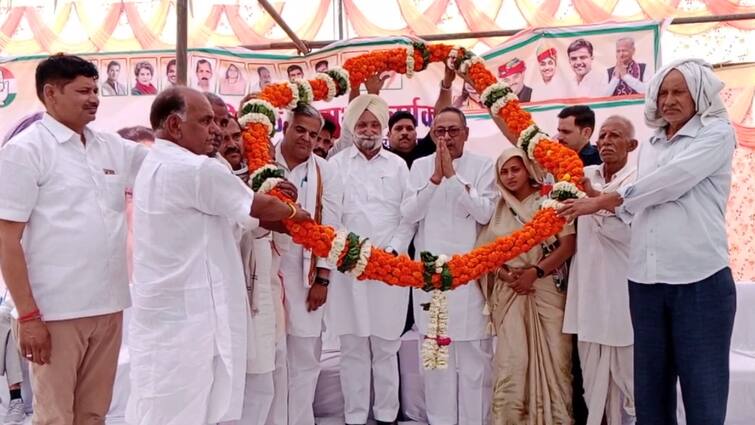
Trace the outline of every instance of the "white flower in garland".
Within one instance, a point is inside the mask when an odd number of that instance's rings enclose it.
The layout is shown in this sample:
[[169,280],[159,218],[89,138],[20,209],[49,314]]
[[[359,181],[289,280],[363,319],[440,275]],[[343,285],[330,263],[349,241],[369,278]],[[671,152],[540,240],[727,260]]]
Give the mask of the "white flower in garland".
[[344,93],[348,93],[350,90],[350,86],[349,73],[346,69],[339,67],[330,68],[327,72],[329,74],[333,74],[337,75],[340,80],[345,84],[345,88]]
[[298,104],[300,100],[299,95],[298,85],[290,82],[286,82],[287,87],[288,87],[292,94],[292,99],[288,104],[283,107],[286,109],[295,109]]
[[256,193],[260,193],[264,194],[270,192],[277,184],[282,182],[286,180],[285,179],[279,178],[268,178],[268,179],[264,181]]
[[495,101],[491,107],[491,113],[496,116],[504,106],[509,102],[513,100],[518,100],[517,95],[512,92],[507,94]]
[[422,346],[422,359],[423,367],[430,370],[437,369],[446,369],[448,365],[449,349],[450,339],[447,335],[448,331],[448,302],[446,293],[439,290],[433,291],[429,311],[428,310],[429,319],[427,327],[427,334]]
[[480,99],[483,104],[492,103],[490,97],[494,95],[494,92],[512,92],[509,86],[503,82],[499,82],[492,84],[485,89],[481,94]]
[[328,92],[324,101],[329,102],[336,96],[337,89],[336,84],[332,77],[325,73],[317,73],[313,79],[324,81],[328,89]]
[[298,103],[311,104],[313,100],[314,96],[312,88],[310,84],[307,80],[303,79],[296,79],[292,82],[297,88],[297,92],[299,95]]
[[363,274],[367,266],[371,253],[372,247],[372,243],[368,240],[362,244],[360,251],[359,258],[356,264],[353,269],[346,273],[352,276],[352,277],[357,278]]
[[548,198],[544,200],[543,200],[541,204],[541,209],[545,209],[550,208],[557,210],[563,206],[563,204],[557,200]]
[[529,143],[527,146],[527,155],[531,160],[535,160],[534,153],[538,143],[543,140],[548,140],[548,136],[544,133],[538,132],[531,138]]
[[267,171],[276,171],[279,169],[275,165],[269,164],[258,169],[252,173],[249,177],[249,182],[253,181],[256,177]]
[[521,133],[517,142],[517,147],[525,151],[531,160],[535,160],[534,155],[534,150],[538,142],[548,138],[547,134],[543,133],[536,124],[532,124],[523,131]]
[[415,61],[414,56],[414,47],[410,44],[406,49],[406,63],[407,69],[406,74],[407,78],[412,78],[414,74]]
[[572,182],[560,181],[553,185],[551,193],[559,193],[557,192],[565,193],[571,196],[571,198],[583,198],[587,195],[576,187]]
[[478,56],[474,56],[470,59],[468,59],[462,62],[460,69],[461,73],[466,74],[471,66],[477,63],[485,64],[485,60],[482,58]]
[[247,106],[253,110],[258,107],[264,108],[270,111],[274,114],[276,109],[271,103],[263,99],[251,99],[242,105],[240,112],[241,116],[245,115],[244,111],[248,109]]
[[349,233],[343,230],[338,230],[335,236],[330,249],[328,256],[326,260],[330,265],[336,266],[341,253],[342,253],[345,248],[348,234]]
[[248,113],[239,118],[239,125],[244,128],[251,123],[258,123],[263,124],[266,128],[268,134],[271,134],[273,131],[273,125],[267,115],[260,113]]
[[443,266],[449,261],[449,257],[445,255],[439,255],[434,265],[435,269],[435,273],[440,274],[443,270]]

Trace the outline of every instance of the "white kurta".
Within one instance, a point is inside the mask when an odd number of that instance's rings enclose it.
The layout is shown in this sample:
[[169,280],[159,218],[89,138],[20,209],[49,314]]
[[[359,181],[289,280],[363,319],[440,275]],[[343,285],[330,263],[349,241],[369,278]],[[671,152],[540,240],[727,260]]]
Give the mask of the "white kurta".
[[129,345],[131,361],[131,390],[126,420],[133,425],[199,425],[240,418],[246,366],[249,306],[245,292],[243,269],[233,225],[247,229],[255,227],[258,222],[249,216],[254,194],[217,161],[198,155],[166,140],[157,140],[147,157],[137,177],[134,192],[134,246],[133,308],[129,331]]
[[[493,163],[490,159],[466,151],[462,157],[453,161],[456,176],[444,180],[437,186],[429,181],[435,166],[435,154],[418,160],[414,163],[410,173],[409,187],[410,193],[402,204],[401,213],[409,220],[420,225],[415,239],[416,257],[423,251],[429,251],[436,255],[444,254],[449,256],[465,253],[474,248],[480,226],[488,223],[494,211],[498,195],[495,185],[495,172]],[[473,282],[462,286],[448,293],[449,317],[449,335],[453,340],[464,341],[480,340],[490,336],[487,331],[488,316],[483,314],[484,300],[480,287]],[[427,333],[428,313],[421,306],[430,302],[431,294],[414,288],[414,316],[421,334]]]
[[[396,155],[383,149],[369,161],[354,145],[337,154],[330,161],[333,167],[338,170],[342,193],[341,227],[367,238],[376,246],[384,248],[391,247],[399,252],[405,252],[414,234],[414,224],[402,219],[400,207],[407,191],[409,171],[404,161]],[[389,340],[395,340],[399,338],[405,324],[406,312],[410,289],[389,285],[375,281],[361,281],[336,271],[331,277],[331,285],[329,291],[329,307],[326,321],[328,329],[336,335],[375,336]]]
[[[578,219],[577,246],[576,253],[571,264],[563,329],[565,333],[577,333],[579,341],[615,346],[627,346],[633,344],[633,331],[629,308],[628,277],[630,238],[630,227],[614,215],[604,212],[594,215],[583,216]],[[602,165],[585,167],[585,175],[596,190],[614,191],[633,182],[636,177],[636,168],[629,163],[615,175],[610,183],[606,183]]]
[[[320,337],[322,332],[322,324],[325,310],[329,303],[313,312],[308,312],[306,302],[311,284],[308,278],[311,262],[311,252],[292,242],[290,236],[285,238],[280,268],[285,297],[286,322],[288,335],[302,337]],[[290,170],[281,152],[281,143],[276,148],[276,161],[283,170],[288,181],[298,188],[298,202],[314,217],[315,213],[317,192],[317,172],[315,163],[319,167],[322,180],[322,223],[328,225],[337,225],[338,221],[337,213],[339,206],[337,174],[326,160],[312,154],[308,160]],[[317,259],[317,267],[331,269],[324,259]]]
[[253,230],[245,233],[241,240],[241,252],[244,268],[251,311],[251,322],[253,339],[248,340],[248,355],[247,374],[259,374],[271,372],[275,369],[275,360],[276,342],[278,338],[277,329],[282,326],[281,320],[278,316],[278,312],[282,310],[282,298],[276,296],[273,285],[273,273],[277,274],[277,268],[273,271],[272,235],[268,232],[260,232]]

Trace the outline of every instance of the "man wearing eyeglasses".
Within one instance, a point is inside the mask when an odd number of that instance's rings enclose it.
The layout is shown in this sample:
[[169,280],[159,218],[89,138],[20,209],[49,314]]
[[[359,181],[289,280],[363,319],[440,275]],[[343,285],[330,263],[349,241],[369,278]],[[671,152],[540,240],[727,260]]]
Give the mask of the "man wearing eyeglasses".
[[[437,149],[434,154],[416,161],[410,172],[409,193],[402,204],[401,211],[404,218],[419,225],[415,240],[416,252],[429,251],[436,255],[450,256],[468,251],[474,247],[479,227],[488,223],[494,211],[497,196],[493,162],[488,158],[463,151],[470,132],[463,112],[453,107],[446,107],[437,114],[431,128],[431,133]],[[448,368],[423,371],[427,415],[430,424],[488,424],[488,413],[490,409],[492,342],[486,330],[487,320],[483,312],[483,294],[477,285],[465,285],[448,293],[449,327],[448,335],[453,342],[450,346]],[[430,293],[414,289],[414,315],[421,335],[427,335]]]

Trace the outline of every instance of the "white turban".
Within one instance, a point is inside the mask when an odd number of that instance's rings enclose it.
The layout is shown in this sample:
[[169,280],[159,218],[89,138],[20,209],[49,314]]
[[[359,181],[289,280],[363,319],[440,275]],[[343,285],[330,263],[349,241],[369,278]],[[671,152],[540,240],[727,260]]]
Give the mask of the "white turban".
[[646,95],[645,110],[645,121],[650,128],[663,128],[668,124],[660,115],[657,106],[657,101],[660,87],[663,80],[668,73],[675,69],[682,73],[686,82],[688,89],[695,104],[697,115],[701,116],[703,126],[718,118],[728,119],[728,115],[719,93],[724,88],[724,84],[714,73],[711,65],[700,59],[684,59],[673,62],[659,71],[650,82]]
[[385,100],[374,94],[362,94],[351,101],[344,112],[343,124],[350,134],[355,134],[355,128],[358,120],[364,111],[370,111],[379,121],[383,130],[387,128],[388,124],[389,114],[388,105]]

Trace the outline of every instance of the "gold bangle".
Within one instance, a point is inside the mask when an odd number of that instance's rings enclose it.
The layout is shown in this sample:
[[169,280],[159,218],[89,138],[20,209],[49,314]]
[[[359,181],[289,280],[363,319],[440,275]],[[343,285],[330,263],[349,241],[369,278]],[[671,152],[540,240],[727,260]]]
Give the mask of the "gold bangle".
[[290,209],[291,209],[291,214],[286,218],[289,220],[296,216],[297,210],[293,203],[289,202],[287,204]]

